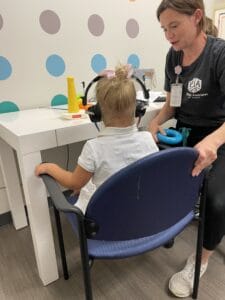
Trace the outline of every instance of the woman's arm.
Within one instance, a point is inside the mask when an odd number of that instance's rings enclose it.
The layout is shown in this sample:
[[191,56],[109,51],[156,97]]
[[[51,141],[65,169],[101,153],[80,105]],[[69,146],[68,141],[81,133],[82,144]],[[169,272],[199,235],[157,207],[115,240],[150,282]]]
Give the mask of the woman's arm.
[[196,144],[194,148],[199,152],[199,154],[198,158],[195,163],[195,166],[192,171],[192,175],[194,176],[198,176],[201,171],[208,166],[214,161],[216,160],[217,156],[217,151],[220,146],[225,143],[225,123],[222,123],[224,124],[212,133],[207,136],[201,141],[197,144]]
[[67,171],[63,169],[56,164],[52,163],[44,163],[39,165],[38,165],[35,170],[35,175],[38,176],[42,174],[47,174],[53,177],[60,184],[65,187],[75,191],[76,192],[78,192],[90,179],[93,175],[93,173],[87,171],[80,166],[78,164],[77,166],[73,172]]
[[159,131],[164,134],[164,132],[162,128],[160,126],[165,122],[170,119],[174,116],[175,111],[174,107],[171,107],[170,104],[170,94],[171,93],[167,92],[166,99],[166,101],[164,105],[157,116],[150,122],[149,126],[149,130],[152,134],[152,135],[156,142],[157,141],[158,141],[156,134]]

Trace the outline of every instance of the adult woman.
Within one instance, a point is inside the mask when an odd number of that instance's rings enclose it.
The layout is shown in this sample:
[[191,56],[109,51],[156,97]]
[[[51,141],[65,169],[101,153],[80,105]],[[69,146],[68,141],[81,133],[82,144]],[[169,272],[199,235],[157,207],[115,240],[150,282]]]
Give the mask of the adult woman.
[[[203,0],[163,0],[158,7],[157,16],[166,37],[172,46],[167,55],[165,75],[165,89],[167,93],[166,103],[158,115],[151,122],[149,127],[156,141],[156,133],[161,130],[160,125],[172,117],[177,118],[177,128],[185,128],[189,134],[187,141],[187,146],[194,146],[199,151],[199,156],[192,171],[192,176],[197,176],[202,169],[212,164],[208,185],[206,211],[205,232],[203,246],[201,273],[201,277],[206,270],[209,258],[225,234],[225,187],[223,181],[225,177],[225,58],[225,41],[204,34],[204,22],[205,16]],[[188,259],[185,268],[180,272],[172,276],[169,283],[169,290],[178,297],[188,297],[192,292],[194,263],[193,254]]]

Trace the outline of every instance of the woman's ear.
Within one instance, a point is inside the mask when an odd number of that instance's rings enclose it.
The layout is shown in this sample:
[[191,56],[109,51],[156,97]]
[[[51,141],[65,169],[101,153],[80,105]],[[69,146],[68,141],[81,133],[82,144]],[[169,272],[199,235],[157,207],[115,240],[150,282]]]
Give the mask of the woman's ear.
[[200,9],[196,9],[193,15],[195,18],[196,25],[198,25],[202,19],[203,17],[203,11]]

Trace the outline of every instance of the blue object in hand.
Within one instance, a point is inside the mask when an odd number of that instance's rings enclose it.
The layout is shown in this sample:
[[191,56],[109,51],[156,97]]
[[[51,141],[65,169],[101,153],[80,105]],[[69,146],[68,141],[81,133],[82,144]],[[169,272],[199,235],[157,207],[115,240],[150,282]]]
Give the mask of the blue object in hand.
[[166,135],[164,135],[159,132],[157,133],[157,137],[159,142],[164,143],[170,145],[175,145],[181,143],[183,139],[183,137],[181,133],[173,129],[165,129],[165,131]]

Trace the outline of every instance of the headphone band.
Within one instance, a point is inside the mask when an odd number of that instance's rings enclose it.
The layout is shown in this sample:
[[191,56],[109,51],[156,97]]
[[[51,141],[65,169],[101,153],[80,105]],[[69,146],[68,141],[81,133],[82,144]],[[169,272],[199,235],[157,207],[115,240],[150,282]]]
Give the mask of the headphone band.
[[[84,97],[82,98],[82,102],[84,106],[87,105],[87,96],[90,89],[93,84],[98,81],[102,78],[104,78],[104,76],[101,76],[99,75],[95,77],[88,85],[85,91]],[[144,84],[139,78],[134,75],[132,75],[131,78],[134,79],[141,85],[145,99],[149,99],[149,92],[146,88]]]
[[141,86],[144,94],[144,98],[147,99],[149,99],[149,92],[146,88],[144,84],[139,78],[134,75],[133,74],[131,78],[134,78]]
[[99,75],[95,77],[88,85],[85,91],[85,92],[84,96],[82,100],[84,106],[87,105],[87,97],[89,90],[94,83],[98,81],[102,78],[104,77]]

